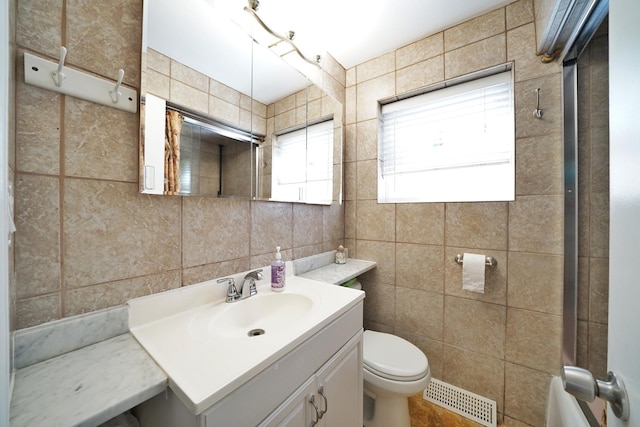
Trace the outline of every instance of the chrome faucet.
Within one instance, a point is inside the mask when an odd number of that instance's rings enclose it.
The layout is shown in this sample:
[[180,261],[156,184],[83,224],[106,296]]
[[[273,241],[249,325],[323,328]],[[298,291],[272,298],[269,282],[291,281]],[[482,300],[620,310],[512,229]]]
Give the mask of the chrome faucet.
[[[242,281],[238,289],[235,285],[235,280],[232,278],[224,278],[216,280],[218,283],[227,282],[228,284],[226,301],[227,303],[234,302],[245,299],[257,294],[256,284],[256,280],[263,280],[262,269],[252,271],[246,274]],[[245,286],[246,282],[249,282],[248,286]]]

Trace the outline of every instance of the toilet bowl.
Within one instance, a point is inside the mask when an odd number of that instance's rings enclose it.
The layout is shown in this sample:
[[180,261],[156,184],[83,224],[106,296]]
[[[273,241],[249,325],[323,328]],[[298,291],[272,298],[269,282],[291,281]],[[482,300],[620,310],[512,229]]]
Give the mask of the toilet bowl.
[[428,360],[422,351],[411,343],[399,337],[390,334],[366,330],[363,336],[363,366],[364,388],[364,427],[410,427],[408,397],[422,392],[428,386],[431,376]]

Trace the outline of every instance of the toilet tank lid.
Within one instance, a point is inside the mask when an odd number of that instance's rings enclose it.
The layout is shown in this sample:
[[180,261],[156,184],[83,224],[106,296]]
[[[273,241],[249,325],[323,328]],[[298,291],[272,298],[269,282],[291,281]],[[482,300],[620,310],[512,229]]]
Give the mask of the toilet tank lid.
[[427,358],[421,350],[408,341],[395,335],[373,331],[365,330],[363,337],[363,363],[368,367],[386,377],[402,378],[406,380],[412,380],[420,378],[425,375],[429,368]]

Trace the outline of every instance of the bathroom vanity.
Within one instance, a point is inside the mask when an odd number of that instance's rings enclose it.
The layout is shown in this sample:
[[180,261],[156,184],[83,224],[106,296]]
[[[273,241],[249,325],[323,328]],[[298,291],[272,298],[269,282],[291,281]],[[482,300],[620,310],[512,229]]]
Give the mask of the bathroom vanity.
[[241,301],[226,303],[220,291],[224,286],[214,281],[130,301],[130,331],[169,377],[169,389],[139,406],[136,413],[143,426],[191,426],[204,427],[237,425],[290,426],[327,425],[362,426],[362,326],[364,294],[359,291],[295,276],[288,276],[285,292],[272,293],[267,279],[258,282],[258,295]]

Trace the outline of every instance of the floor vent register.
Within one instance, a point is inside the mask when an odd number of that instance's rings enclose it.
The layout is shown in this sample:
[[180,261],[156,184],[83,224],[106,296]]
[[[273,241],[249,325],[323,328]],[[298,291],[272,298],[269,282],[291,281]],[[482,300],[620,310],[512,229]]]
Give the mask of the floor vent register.
[[488,427],[496,427],[497,423],[496,418],[496,402],[439,380],[432,378],[427,389],[423,392],[423,398],[428,401],[445,408],[462,416]]

